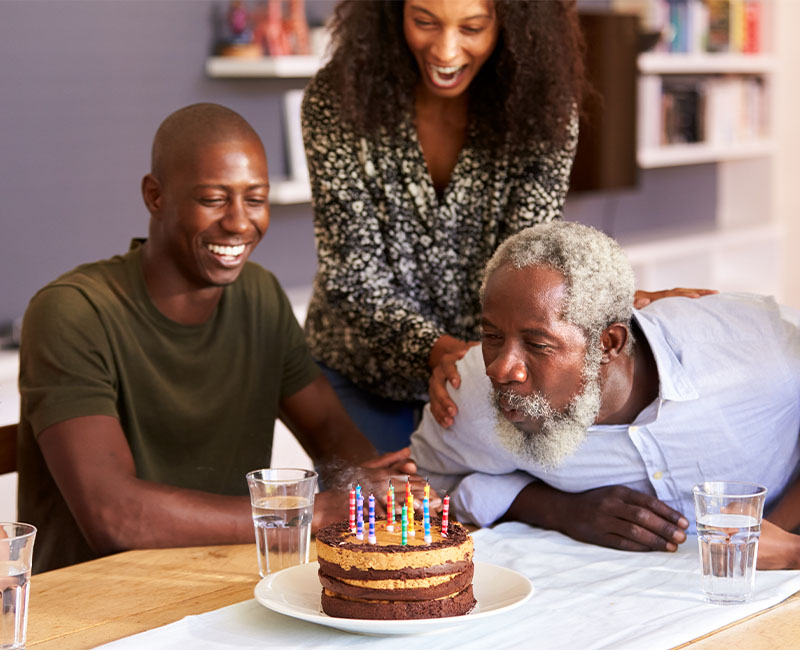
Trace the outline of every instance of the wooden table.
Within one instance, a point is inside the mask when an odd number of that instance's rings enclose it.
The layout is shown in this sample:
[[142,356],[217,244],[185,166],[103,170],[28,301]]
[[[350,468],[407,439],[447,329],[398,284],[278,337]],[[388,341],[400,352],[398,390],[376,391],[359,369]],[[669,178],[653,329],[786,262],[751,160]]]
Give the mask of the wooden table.
[[[187,615],[202,613],[252,598],[258,578],[255,545],[244,545],[132,551],[32,577],[27,648],[62,650],[89,648],[179,620]],[[693,642],[679,646],[700,650],[723,648],[727,650],[796,650],[800,645],[800,593],[771,609]]]

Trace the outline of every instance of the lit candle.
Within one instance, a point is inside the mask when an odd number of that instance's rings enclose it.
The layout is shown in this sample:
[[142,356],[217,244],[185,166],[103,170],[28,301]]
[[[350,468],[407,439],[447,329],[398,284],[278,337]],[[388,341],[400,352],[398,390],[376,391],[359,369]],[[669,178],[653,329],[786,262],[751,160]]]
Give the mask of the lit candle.
[[425,497],[423,500],[423,514],[424,536],[424,541],[429,544],[432,542],[432,539],[430,523],[429,498]]
[[351,533],[356,533],[356,493],[351,484],[350,486],[349,499],[349,527]]
[[426,479],[426,484],[424,488],[424,498],[429,499],[430,499],[430,487],[427,477]]
[[394,532],[394,523],[395,519],[394,506],[394,489],[390,478],[389,481],[387,495],[387,521],[386,530],[389,532]]
[[446,494],[443,500],[442,520],[441,527],[441,533],[442,537],[447,537],[448,523],[449,509],[450,497]]
[[357,489],[357,530],[356,535],[357,539],[362,540],[364,539],[364,532],[363,509],[363,497]]
[[376,544],[377,542],[375,531],[375,498],[373,494],[370,494],[368,500],[369,533],[368,540],[370,544]]
[[407,477],[406,492],[406,502],[408,513],[408,536],[415,537],[414,521],[414,517],[413,496],[410,484],[410,476]]

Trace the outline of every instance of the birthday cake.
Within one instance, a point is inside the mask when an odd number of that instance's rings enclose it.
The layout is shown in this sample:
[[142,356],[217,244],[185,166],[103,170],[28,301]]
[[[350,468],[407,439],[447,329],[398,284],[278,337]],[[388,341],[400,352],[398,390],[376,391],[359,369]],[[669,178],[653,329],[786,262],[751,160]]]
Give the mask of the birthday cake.
[[407,543],[403,546],[399,524],[395,524],[393,533],[387,530],[385,517],[375,521],[374,544],[365,535],[359,540],[346,520],[318,530],[316,539],[320,581],[322,585],[322,609],[327,615],[348,618],[396,620],[448,617],[468,614],[476,604],[472,589],[473,567],[473,543],[465,528],[456,522],[449,522],[446,538],[442,536],[441,519],[430,518],[430,542],[425,541],[423,522],[419,517],[414,522],[414,536],[407,536]]

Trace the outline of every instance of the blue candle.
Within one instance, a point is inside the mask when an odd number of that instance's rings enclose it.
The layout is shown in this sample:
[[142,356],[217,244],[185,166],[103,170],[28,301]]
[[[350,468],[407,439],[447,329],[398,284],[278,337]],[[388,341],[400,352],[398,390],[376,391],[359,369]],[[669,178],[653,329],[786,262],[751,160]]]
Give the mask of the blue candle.
[[357,539],[362,540],[364,539],[364,531],[363,508],[363,496],[359,493],[357,496],[357,530],[356,535]]
[[375,531],[375,499],[373,494],[370,494],[368,501],[369,532],[368,540],[370,544],[375,544],[377,543]]
[[432,541],[431,529],[430,524],[429,501],[428,497],[423,498],[423,513],[424,535],[424,541],[430,544]]

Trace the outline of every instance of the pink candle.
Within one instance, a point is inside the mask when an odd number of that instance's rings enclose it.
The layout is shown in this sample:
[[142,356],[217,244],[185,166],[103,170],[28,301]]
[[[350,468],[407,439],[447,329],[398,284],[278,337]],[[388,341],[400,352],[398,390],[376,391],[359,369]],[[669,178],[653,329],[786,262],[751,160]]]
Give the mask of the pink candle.
[[448,524],[449,508],[450,499],[449,495],[445,495],[443,502],[442,518],[441,529],[441,533],[442,537],[447,537]]
[[355,489],[353,489],[351,484],[351,488],[349,494],[349,527],[351,533],[356,533],[356,513],[355,515],[356,507],[356,494]]

